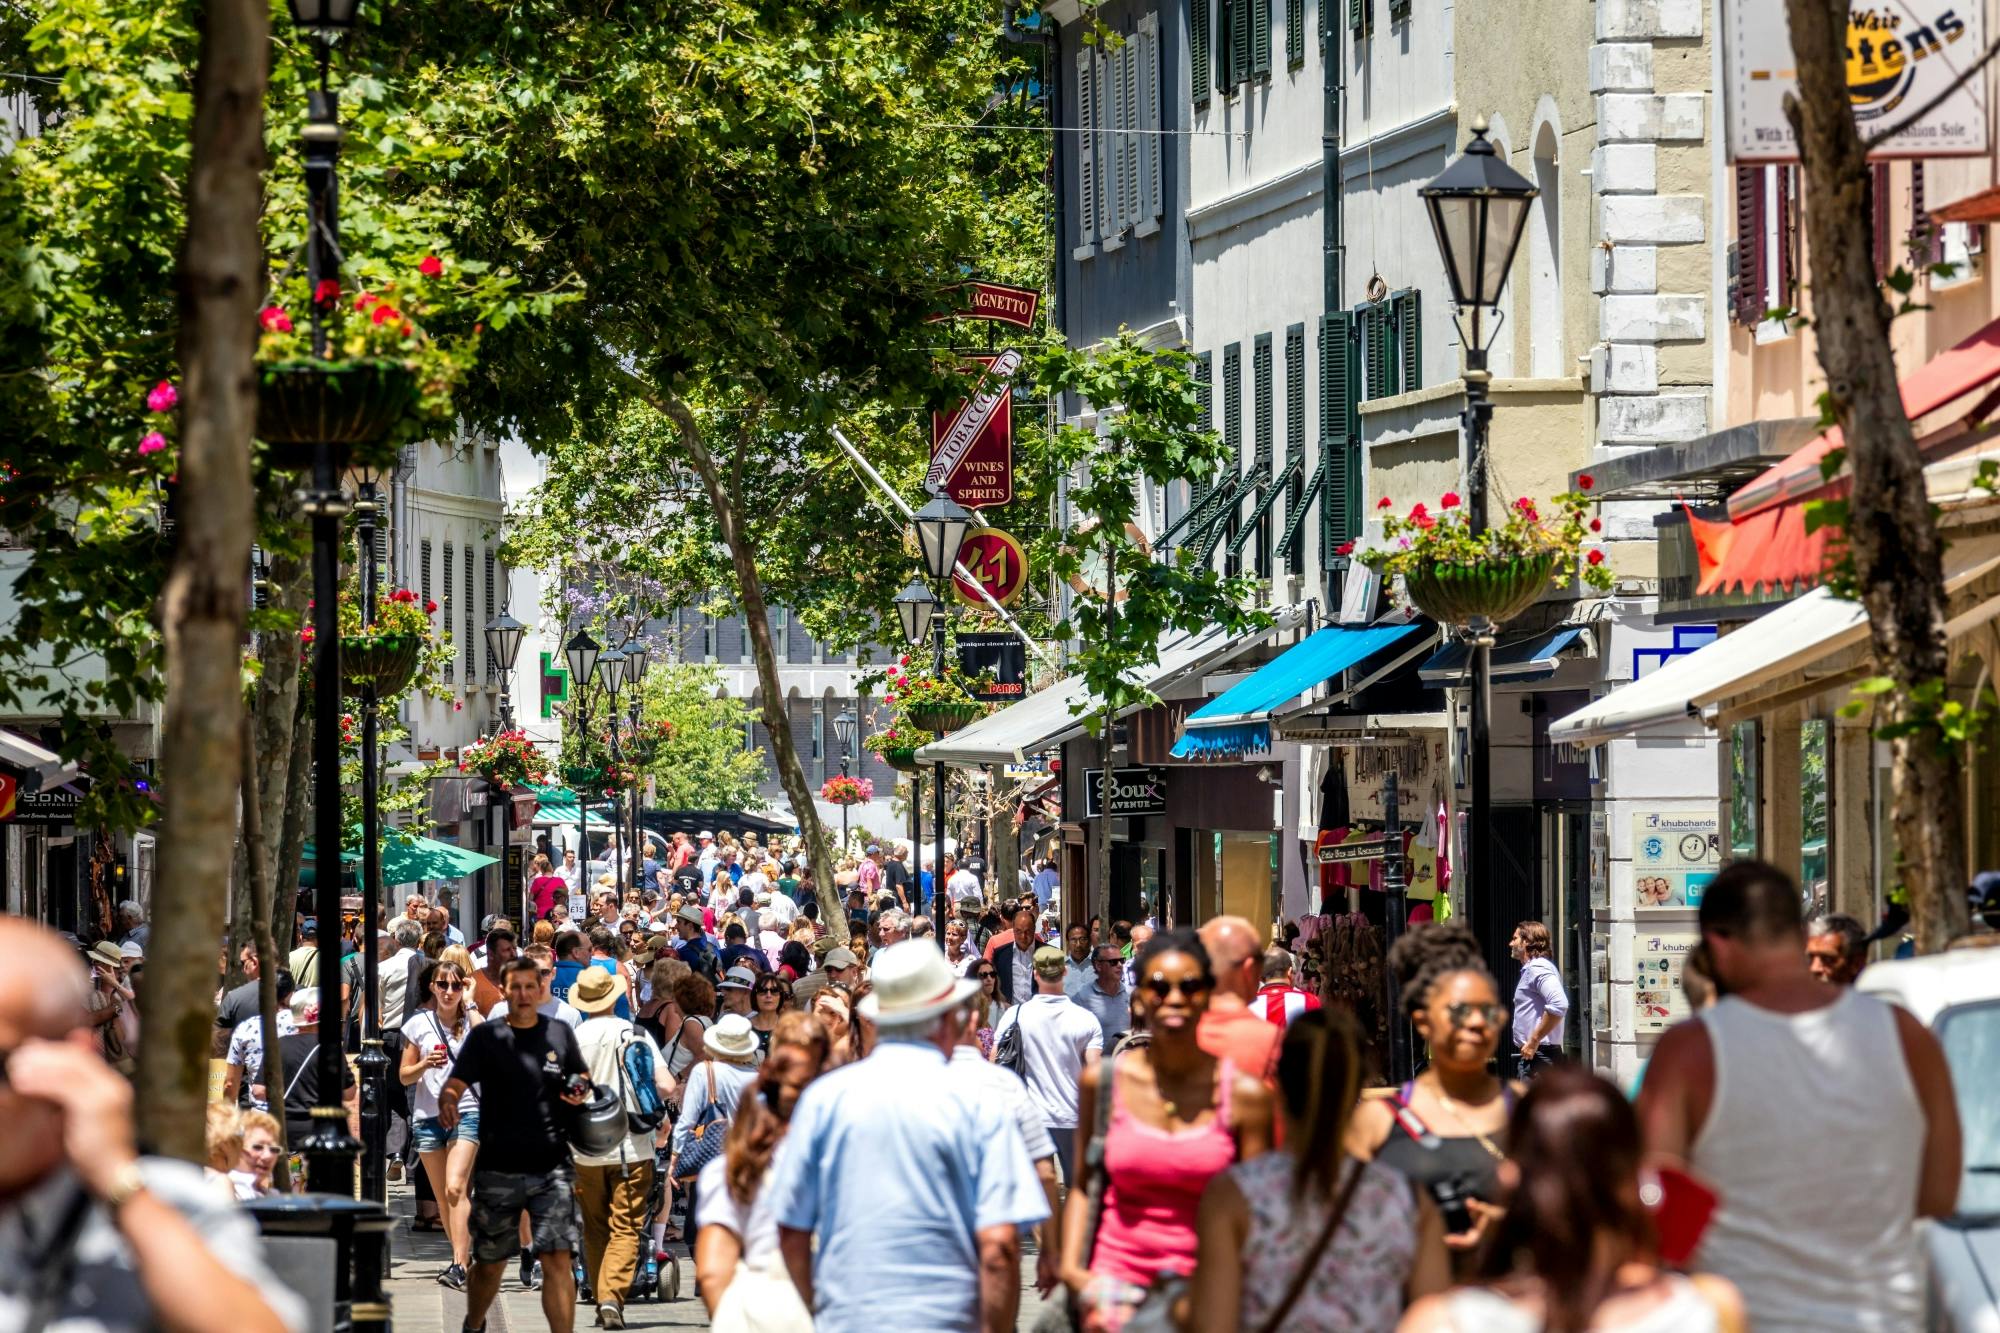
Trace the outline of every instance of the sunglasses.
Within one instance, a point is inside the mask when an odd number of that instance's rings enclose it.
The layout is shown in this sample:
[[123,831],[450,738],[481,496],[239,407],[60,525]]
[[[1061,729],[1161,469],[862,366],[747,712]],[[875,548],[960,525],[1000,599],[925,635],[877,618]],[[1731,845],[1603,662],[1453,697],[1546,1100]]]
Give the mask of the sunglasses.
[[439,980],[432,983],[433,989],[449,992],[458,992],[464,988],[462,982]]
[[1159,999],[1164,1000],[1177,991],[1189,999],[1206,993],[1214,987],[1213,979],[1199,976],[1181,979],[1175,979],[1155,974],[1144,982],[1144,987]]
[[780,986],[769,985],[757,987],[756,993],[760,995],[768,995],[781,996],[786,993],[784,988]]
[[997,979],[997,973],[991,970],[983,970],[975,973],[976,978],[980,980],[993,980]]
[[1474,1016],[1483,1017],[1489,1026],[1498,1026],[1507,1015],[1507,1009],[1499,1004],[1480,1004],[1468,1002],[1456,1002],[1447,1005],[1447,1017],[1453,1028],[1465,1028]]

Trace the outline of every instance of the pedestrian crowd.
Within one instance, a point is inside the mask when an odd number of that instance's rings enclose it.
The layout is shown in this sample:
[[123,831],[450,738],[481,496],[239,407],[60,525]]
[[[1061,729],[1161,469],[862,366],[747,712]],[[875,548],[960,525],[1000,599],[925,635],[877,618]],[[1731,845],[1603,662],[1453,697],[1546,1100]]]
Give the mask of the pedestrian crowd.
[[[1863,954],[1843,920],[1802,921],[1796,886],[1769,865],[1733,862],[1705,890],[1687,984],[1695,1017],[1662,1036],[1633,1099],[1563,1056],[1569,1001],[1544,923],[1521,922],[1507,943],[1520,977],[1506,996],[1472,933],[1454,921],[1412,926],[1386,957],[1419,1071],[1396,1086],[1371,1087],[1370,1034],[1331,985],[1309,989],[1297,957],[1236,916],[1191,928],[1051,921],[1032,882],[1011,902],[952,883],[925,900],[921,878],[875,870],[838,943],[791,865],[721,853],[707,837],[662,849],[660,896],[592,893],[581,920],[563,911],[563,874],[540,861],[528,885],[531,922],[491,921],[467,950],[414,894],[376,940],[377,996],[399,1114],[389,1148],[427,1190],[451,1254],[437,1281],[465,1292],[464,1330],[480,1333],[505,1282],[537,1290],[550,1329],[568,1331],[580,1307],[617,1329],[632,1298],[670,1292],[683,1256],[715,1329],[886,1333],[1015,1328],[1028,1249],[1047,1333],[1319,1330],[1891,1333],[1923,1324],[1925,1276],[1916,1222],[1953,1212],[1964,1152],[1951,1078],[1936,1038],[1911,1016],[1851,988]],[[296,1302],[262,1266],[232,1207],[275,1190],[318,1102],[318,1043],[341,1038],[360,973],[320,968],[309,927],[274,978],[283,1020],[263,1026],[255,950],[235,960],[248,981],[217,996],[224,1098],[210,1109],[206,1171],[138,1158],[131,1148],[130,1100],[102,1012],[134,1001],[122,948],[92,950],[62,986],[27,981],[65,972],[55,936],[1,921],[9,946],[49,955],[38,973],[0,970],[0,1111],[40,1118],[48,1132],[0,1146],[0,1257],[73,1226],[120,1252],[118,1297],[179,1327],[221,1327],[206,1313],[183,1321],[161,1256],[211,1278],[235,1328],[300,1327]],[[71,1275],[29,1282],[0,1264],[0,1327],[12,1301],[80,1302]],[[1808,1143],[1839,1136],[1862,1142],[1835,1207]],[[340,1094],[352,1127],[359,1110],[349,1071]]]

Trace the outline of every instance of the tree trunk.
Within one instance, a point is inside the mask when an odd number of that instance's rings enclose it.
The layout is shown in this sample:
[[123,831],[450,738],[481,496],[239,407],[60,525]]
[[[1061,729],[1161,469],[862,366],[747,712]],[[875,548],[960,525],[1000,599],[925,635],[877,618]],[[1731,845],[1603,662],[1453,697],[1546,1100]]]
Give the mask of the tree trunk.
[[[1941,538],[1929,508],[1914,432],[1903,409],[1888,334],[1892,314],[1875,282],[1867,196],[1869,167],[1848,97],[1846,0],[1786,0],[1799,81],[1798,95],[1788,106],[1800,144],[1805,184],[1805,216],[1812,271],[1812,319],[1833,412],[1842,428],[1851,483],[1847,537],[1876,665],[1897,683],[1888,698],[1893,723],[1924,723],[1929,714],[1917,691],[1949,680]],[[1919,952],[1935,952],[1967,928],[1964,812],[1956,759],[1933,723],[1892,740],[1892,819]]]
[[[268,1101],[282,1103],[282,1094],[272,1099],[271,1090],[283,1088],[281,1055],[278,1048],[276,962],[278,951],[271,920],[271,892],[258,789],[258,773],[252,721],[246,718],[240,732],[240,777],[243,811],[243,844],[247,881],[251,886],[252,932],[260,958],[274,960],[274,965],[259,969],[259,1006],[262,1061],[255,1078],[265,1085]],[[274,1168],[274,1184],[281,1193],[288,1188],[288,1158],[281,1104],[277,1109],[279,1156]],[[245,1070],[244,1080],[251,1080],[251,1071]]]
[[988,765],[989,780],[987,789],[992,798],[987,826],[988,857],[1000,897],[1014,896],[1018,893],[1019,873],[1019,843],[1014,821],[1018,792],[1014,785],[1006,780],[999,765]]
[[[255,797],[259,804],[259,820],[266,839],[266,894],[271,907],[273,937],[288,942],[293,938],[295,890],[304,821],[299,821],[300,838],[289,843],[296,853],[286,862],[286,834],[293,826],[286,816],[294,790],[303,786],[309,769],[293,764],[293,752],[300,735],[299,695],[301,654],[298,639],[289,633],[269,635],[262,649],[262,667],[253,708]],[[294,613],[303,622],[310,590],[310,562],[291,551],[274,550],[267,568],[270,607]],[[278,507],[281,523],[297,515],[289,498]],[[333,927],[322,924],[322,941],[339,938],[325,933]],[[273,834],[277,842],[275,860],[270,855]]]
[[179,471],[182,514],[162,598],[166,675],[161,774],[166,801],[148,971],[147,1030],[139,1053],[138,1092],[141,1138],[152,1150],[194,1162],[204,1161],[208,1063],[213,1016],[211,972],[234,845],[238,784],[216,778],[238,771],[245,587],[255,523],[249,456],[255,409],[253,361],[263,262],[259,225],[264,171],[263,110],[269,43],[269,6],[255,0],[209,0],[197,68],[179,297],[183,411]]
[[[302,861],[306,818],[311,796],[309,785],[314,725],[309,697],[295,687],[294,722],[280,824],[278,852],[273,870],[273,932],[278,938],[289,939],[293,936],[299,874]],[[363,948],[374,948],[374,941],[359,941]],[[337,922],[322,929],[337,929]]]
[[810,847],[813,865],[821,870],[816,887],[823,923],[836,941],[844,944],[848,938],[846,909],[833,874],[835,864],[829,838],[819,818],[810,787],[791,738],[761,582],[756,565],[755,546],[691,410],[677,398],[649,401],[676,422],[684,445],[706,491],[731,558],[755,660],[761,696],[761,712],[771,744],[778,774]]

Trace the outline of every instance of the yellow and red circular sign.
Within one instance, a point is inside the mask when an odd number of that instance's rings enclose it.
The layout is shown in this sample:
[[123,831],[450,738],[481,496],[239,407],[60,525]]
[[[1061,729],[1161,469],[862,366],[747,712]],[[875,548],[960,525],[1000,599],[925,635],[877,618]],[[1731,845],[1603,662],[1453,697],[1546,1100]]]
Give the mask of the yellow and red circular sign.
[[1002,606],[1010,604],[1021,594],[1026,585],[1027,565],[1024,549],[1018,540],[1004,531],[990,527],[971,531],[964,540],[956,559],[973,578],[969,583],[963,575],[954,574],[952,582],[955,594],[968,605],[983,607],[988,604],[980,594],[982,589]]

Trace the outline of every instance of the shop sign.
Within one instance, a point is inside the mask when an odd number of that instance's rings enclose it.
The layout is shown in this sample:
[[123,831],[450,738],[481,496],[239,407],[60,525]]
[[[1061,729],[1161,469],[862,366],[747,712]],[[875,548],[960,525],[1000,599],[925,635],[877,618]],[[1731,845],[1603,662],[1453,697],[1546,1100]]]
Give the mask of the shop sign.
[[82,800],[82,792],[65,787],[31,793],[19,792],[16,785],[12,814],[8,817],[20,822],[64,824],[73,822]]
[[1020,351],[1010,349],[994,355],[972,354],[969,358],[981,371],[972,395],[950,412],[933,414],[932,462],[925,481],[927,488],[943,488],[955,502],[968,509],[1004,506],[1013,499],[1011,381],[1023,362]]
[[1320,847],[1318,853],[1319,864],[1330,865],[1383,859],[1390,842],[1385,838],[1375,838],[1326,844]]
[[[1165,815],[1167,770],[1159,766],[1114,769],[1114,784],[1110,815],[1115,818]],[[1103,813],[1102,805],[1103,769],[1086,769],[1085,774],[1085,819],[1099,818]]]
[[19,790],[18,780],[9,774],[0,774],[0,820],[13,819],[16,813]]
[[[954,572],[952,586],[957,597],[966,604],[981,608],[988,606],[981,590],[1002,606],[1009,605],[1020,596],[1026,585],[1027,563],[1024,549],[1017,539],[1005,531],[991,527],[969,531],[955,558],[972,580]],[[1002,635],[1007,639],[1019,645],[1016,636]],[[1017,690],[1008,698],[1017,697],[1021,691]]]
[[937,322],[957,318],[997,322],[1025,329],[1033,328],[1039,301],[1039,290],[985,281],[973,281],[945,289],[952,298],[963,303],[960,307],[930,316],[926,322]]
[[1639,812],[1634,814],[1631,857],[1634,878],[1636,907],[1639,911],[1698,908],[1706,885],[1715,878],[1720,866],[1720,818],[1712,808]]
[[956,637],[960,670],[969,676],[991,676],[991,686],[975,692],[974,697],[983,702],[1015,702],[1025,694],[1026,650],[1024,642],[1015,634],[1000,632],[962,633]]
[[[1921,107],[1929,110],[1869,154],[1874,159],[1987,154],[1986,80],[1977,74],[1946,92],[1979,61],[1985,47],[1982,3],[1968,0],[1849,0],[1846,36],[1846,74],[1850,106],[1864,140],[1903,122]],[[1799,86],[1784,5],[1770,0],[1729,0],[1724,26],[1727,151],[1735,162],[1797,162],[1801,156],[1783,105]]]
[[1701,940],[1698,932],[1642,933],[1635,940],[1634,1030],[1638,1032],[1660,1032],[1689,1016],[1681,979],[1685,958]]

